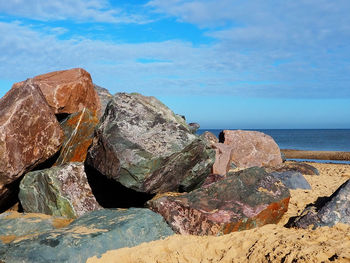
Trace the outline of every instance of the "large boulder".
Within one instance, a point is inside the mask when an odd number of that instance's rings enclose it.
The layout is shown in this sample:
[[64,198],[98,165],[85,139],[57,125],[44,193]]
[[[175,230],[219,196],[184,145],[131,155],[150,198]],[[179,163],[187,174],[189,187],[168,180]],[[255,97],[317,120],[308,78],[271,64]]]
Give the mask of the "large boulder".
[[87,157],[87,164],[93,167],[101,173],[119,182],[125,186],[140,192],[152,193],[183,190],[188,191],[201,184],[209,173],[214,160],[214,151],[189,130],[187,123],[154,97],[146,97],[139,94],[117,93],[109,103],[97,129],[94,140]]
[[63,227],[67,226],[72,221],[65,218],[56,217],[52,217],[52,216],[34,213],[5,212],[5,213],[0,214],[0,246],[20,239],[25,236],[27,237],[39,235],[46,232]]
[[[69,114],[80,111],[85,107],[99,116],[101,107],[99,98],[94,88],[90,74],[82,68],[76,68],[72,69],[52,72],[36,76],[31,80],[39,86],[48,103],[53,110],[55,114],[60,114],[64,113]],[[14,87],[22,85],[22,81],[14,84]]]
[[272,223],[277,223],[286,211],[287,211],[290,197],[289,190],[282,184],[263,170],[262,168],[254,167],[235,173],[229,173],[228,177],[186,194],[176,196],[166,195],[160,197],[156,197],[148,202],[149,207],[154,211],[160,213],[165,219],[175,232],[182,234],[209,235],[220,235],[229,233],[235,231],[245,230]]
[[282,172],[272,172],[271,175],[282,182],[284,185],[290,189],[306,189],[311,190],[311,186],[310,185],[305,178],[300,172],[294,171],[284,171]]
[[328,198],[324,198],[317,202],[313,205],[306,208],[299,217],[298,216],[291,225],[295,227],[302,228],[307,228],[310,226],[317,227],[328,226],[330,227],[338,223],[350,224],[350,179],[343,184]]
[[242,168],[247,168],[257,166],[261,167],[270,166],[277,166],[282,164],[282,160],[280,150],[273,138],[261,132],[255,131],[229,130],[225,130],[220,133],[219,138],[221,142],[232,147],[232,160],[237,167]]
[[89,211],[97,210],[101,208],[93,195],[84,170],[84,165],[81,163],[69,163],[67,164],[46,169],[27,173],[20,183],[20,187],[19,198],[25,212],[35,212],[71,218],[75,218],[80,216]]
[[7,186],[19,178],[22,174],[48,159],[58,151],[63,139],[63,133],[55,116],[46,101],[38,86],[31,79],[22,84],[12,88],[0,101],[0,207],[2,202],[7,202],[2,198],[9,195]]
[[147,209],[139,209],[117,210],[100,210],[88,213],[76,220],[67,227],[55,230],[49,231],[33,237],[22,237],[21,240],[17,240],[0,246],[0,260],[13,263],[22,262],[33,263],[60,262],[85,263],[88,258],[94,256],[100,256],[107,251],[125,247],[129,247],[136,246],[144,242],[148,242],[164,238],[173,234],[173,232],[161,216]]
[[99,118],[102,117],[105,111],[106,107],[108,103],[113,97],[108,90],[95,84],[94,85],[95,91],[96,91],[99,97],[101,106],[100,116],[98,116]]
[[99,120],[96,115],[92,113],[89,109],[85,108],[80,112],[78,112],[71,115],[68,118],[61,122],[61,126],[64,132],[64,141],[61,149],[60,154],[55,164],[58,165],[70,162],[83,162],[85,161],[88,149],[92,142],[95,127],[96,127],[99,122]]

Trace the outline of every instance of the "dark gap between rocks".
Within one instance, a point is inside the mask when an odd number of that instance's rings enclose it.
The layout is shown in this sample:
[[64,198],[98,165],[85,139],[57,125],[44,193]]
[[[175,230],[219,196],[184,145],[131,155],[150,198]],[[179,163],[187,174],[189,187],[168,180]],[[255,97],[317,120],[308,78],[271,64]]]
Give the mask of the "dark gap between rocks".
[[36,171],[45,169],[50,168],[54,165],[58,158],[60,154],[60,149],[59,151],[55,153],[55,154],[45,161],[41,163],[34,167],[34,169],[29,170],[31,171]]
[[112,179],[108,178],[92,167],[85,164],[85,170],[90,186],[95,197],[97,201],[102,207],[107,208],[116,208],[145,207],[145,203],[149,200],[153,198],[156,194],[150,194],[138,192],[134,190],[128,188],[119,183]]
[[55,114],[58,121],[59,123],[60,121],[60,123],[66,119],[71,115],[67,113],[62,113],[60,114]]
[[[19,186],[21,179],[22,181],[23,176],[21,176],[21,177],[9,184],[4,187],[4,188],[8,189],[7,193],[1,196],[0,203],[0,213],[2,213],[11,208],[19,202],[18,194],[19,192]],[[21,209],[21,205],[19,205],[18,213]]]

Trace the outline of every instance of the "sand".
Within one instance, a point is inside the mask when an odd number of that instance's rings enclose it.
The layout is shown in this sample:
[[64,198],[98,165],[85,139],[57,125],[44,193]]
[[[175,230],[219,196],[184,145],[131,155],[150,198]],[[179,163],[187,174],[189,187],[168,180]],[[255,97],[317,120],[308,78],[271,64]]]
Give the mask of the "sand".
[[179,263],[250,262],[350,262],[350,225],[338,224],[333,227],[323,227],[316,230],[290,229],[284,227],[290,218],[299,214],[307,204],[315,202],[318,197],[329,196],[343,183],[350,178],[350,165],[309,163],[319,169],[321,176],[305,176],[313,190],[291,190],[291,199],[288,211],[277,225],[269,225],[246,231],[232,233],[221,237],[207,236],[203,237],[174,235],[166,239],[142,244],[135,247],[109,251],[103,254],[101,258],[93,257],[88,259],[88,263],[99,262],[148,263]]

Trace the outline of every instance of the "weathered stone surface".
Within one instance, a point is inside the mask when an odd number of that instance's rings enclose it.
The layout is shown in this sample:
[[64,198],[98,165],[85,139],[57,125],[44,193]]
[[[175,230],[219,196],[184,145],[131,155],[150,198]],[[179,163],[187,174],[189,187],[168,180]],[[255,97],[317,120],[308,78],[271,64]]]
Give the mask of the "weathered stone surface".
[[[99,98],[94,88],[90,74],[82,68],[74,68],[74,69],[58,71],[48,73],[34,77],[32,81],[39,86],[47,101],[55,114],[67,113],[69,114],[81,111],[85,107],[99,116],[101,107]],[[22,81],[13,85],[15,86],[22,85]]]
[[113,98],[113,95],[110,94],[108,90],[95,84],[94,83],[94,87],[100,99],[101,109],[99,118],[103,116],[104,113],[107,105],[109,101]]
[[200,135],[200,138],[204,141],[211,146],[216,143],[219,143],[219,141],[217,137],[212,133],[208,131],[205,131],[204,133]]
[[307,207],[299,217],[293,222],[292,226],[300,228],[307,228],[310,226],[317,227],[328,226],[332,226],[338,223],[350,224],[350,179],[343,184],[328,198],[322,200],[318,202],[313,206]]
[[197,123],[189,123],[188,125],[190,129],[190,131],[194,134],[196,134],[197,131],[200,127],[201,126]]
[[20,189],[19,198],[25,212],[35,212],[71,218],[79,217],[89,211],[97,210],[101,208],[93,195],[84,170],[84,165],[81,163],[70,163],[59,166],[56,166],[51,168],[27,173],[20,183]]
[[292,189],[311,189],[311,187],[310,185],[301,173],[297,171],[284,171],[282,172],[272,172],[271,175],[282,182],[287,188]]
[[103,209],[86,214],[72,223],[67,227],[47,232],[34,237],[23,238],[23,240],[9,243],[9,244],[0,246],[0,261],[16,263],[18,262],[35,263],[58,262],[85,263],[88,258],[96,255],[99,257],[107,251],[124,247],[132,247],[144,242],[148,242],[164,238],[173,234],[173,232],[165,222],[161,216],[147,209],[109,210]]
[[0,246],[14,241],[20,239],[24,237],[34,236],[59,228],[67,226],[71,221],[64,218],[54,217],[42,214],[30,213],[7,212],[0,214]]
[[60,124],[64,132],[64,141],[58,158],[56,161],[55,165],[58,165],[70,162],[83,162],[85,161],[88,149],[92,142],[95,127],[96,127],[99,122],[98,118],[91,111],[86,108],[84,108],[81,112],[75,113],[70,116]]
[[216,153],[215,162],[213,166],[212,173],[214,174],[225,175],[229,171],[231,166],[230,167],[232,156],[232,151],[233,151],[231,146],[221,143],[217,143],[213,144],[213,148],[214,148]]
[[213,184],[214,183],[218,181],[220,181],[226,178],[226,175],[213,174],[209,174],[202,185],[201,184],[201,188],[206,188]]
[[229,130],[225,130],[220,133],[219,140],[225,144],[232,146],[232,160],[238,168],[247,168],[255,166],[263,167],[268,166],[277,166],[282,164],[282,160],[280,150],[273,138],[263,133],[255,131]]
[[19,178],[22,174],[36,166],[38,164],[46,160],[57,152],[62,142],[63,137],[63,133],[55,116],[51,110],[38,86],[30,80],[11,89],[0,101],[0,192],[1,200],[3,196],[9,195],[7,185]]
[[295,171],[299,172],[304,175],[319,175],[319,173],[318,169],[311,165],[305,163],[295,162],[290,162],[286,163],[283,163],[282,165],[275,167],[268,167],[267,170],[269,172],[278,172],[291,171]]
[[142,192],[152,193],[182,190],[188,191],[201,184],[209,173],[214,160],[214,151],[195,135],[191,133],[189,127],[183,119],[175,114],[168,108],[154,97],[147,97],[137,94],[117,93],[109,103],[97,129],[94,140],[87,157],[87,163],[106,176],[114,179],[129,188]]
[[285,212],[287,211],[290,197],[289,190],[280,182],[268,174],[262,168],[254,167],[235,173],[229,173],[228,177],[224,179],[186,194],[178,196],[165,196],[153,199],[148,202],[149,207],[162,215],[175,232],[183,234],[208,235],[217,235],[226,234],[231,232],[249,229],[271,223],[277,223]]

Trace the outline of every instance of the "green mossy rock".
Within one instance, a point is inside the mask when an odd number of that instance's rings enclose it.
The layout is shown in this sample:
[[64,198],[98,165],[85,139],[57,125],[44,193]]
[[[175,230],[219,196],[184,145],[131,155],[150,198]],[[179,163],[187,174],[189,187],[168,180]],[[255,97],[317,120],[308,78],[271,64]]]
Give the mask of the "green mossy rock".
[[136,93],[131,94],[117,93],[109,103],[97,129],[93,144],[89,151],[87,158],[87,163],[106,176],[115,180],[127,187],[140,192],[153,193],[172,191],[177,191],[181,189],[190,190],[200,185],[209,173],[215,158],[215,152],[197,136],[193,134],[184,119],[174,113],[157,99],[153,97],[146,97]]
[[81,163],[70,163],[59,166],[56,166],[51,168],[27,173],[20,183],[20,187],[19,198],[25,212],[39,213],[70,218],[75,218],[80,216],[89,211],[97,210],[101,208],[93,195],[84,170],[84,165]]

